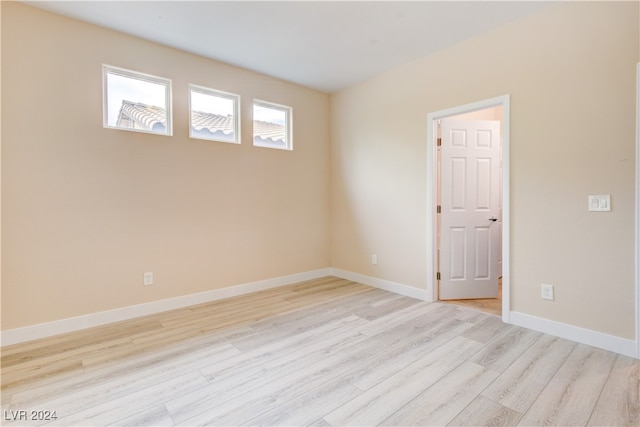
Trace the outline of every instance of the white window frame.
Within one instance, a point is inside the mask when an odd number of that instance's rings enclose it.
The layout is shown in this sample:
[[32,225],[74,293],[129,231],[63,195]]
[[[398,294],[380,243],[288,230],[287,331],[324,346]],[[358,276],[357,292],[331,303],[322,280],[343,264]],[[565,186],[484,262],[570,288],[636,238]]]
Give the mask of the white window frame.
[[[293,112],[293,108],[285,105],[273,103],[271,102],[257,99],[253,99],[252,110],[253,115],[253,107],[257,106],[280,111],[285,113],[285,136],[286,140],[284,146],[274,144],[266,142],[264,143],[256,143],[255,138],[255,128],[252,132],[252,140],[254,146],[268,148],[292,151],[293,149],[293,134],[292,130]],[[252,126],[255,122],[255,117],[252,117]]]
[[[190,138],[208,140],[220,142],[239,144],[241,143],[240,95],[239,95],[210,88],[193,84],[189,84],[189,134]],[[234,133],[234,139],[233,141],[199,135],[194,133],[191,121],[192,119],[192,96],[193,92],[197,92],[201,94],[229,100],[233,101]]]
[[[103,73],[103,125],[105,128],[129,131],[147,133],[158,135],[172,136],[173,132],[172,125],[172,84],[171,79],[156,76],[131,70],[121,68],[109,65],[103,64],[102,69]],[[164,98],[166,119],[165,131],[157,131],[133,128],[111,125],[108,123],[109,117],[109,94],[108,75],[110,74],[117,75],[123,77],[139,80],[164,86],[165,90]],[[139,101],[133,99],[130,101]]]

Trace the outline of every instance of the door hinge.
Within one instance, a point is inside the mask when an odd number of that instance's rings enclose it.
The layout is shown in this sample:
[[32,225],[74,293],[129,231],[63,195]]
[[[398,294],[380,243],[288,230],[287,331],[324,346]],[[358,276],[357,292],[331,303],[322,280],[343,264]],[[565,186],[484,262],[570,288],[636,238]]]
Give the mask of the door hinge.
[[441,214],[441,205],[438,205],[437,208],[437,214]]
[[437,280],[441,280],[441,273],[439,272],[437,272],[436,276]]
[[438,147],[442,145],[442,138],[437,138],[437,145]]

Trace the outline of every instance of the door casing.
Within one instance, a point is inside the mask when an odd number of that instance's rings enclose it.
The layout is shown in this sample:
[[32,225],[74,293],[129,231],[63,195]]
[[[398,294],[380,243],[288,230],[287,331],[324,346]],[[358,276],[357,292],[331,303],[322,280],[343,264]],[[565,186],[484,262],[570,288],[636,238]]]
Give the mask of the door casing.
[[640,63],[638,63],[636,70],[636,159],[636,183],[635,206],[635,254],[636,258],[635,263],[635,291],[636,305],[635,309],[636,321],[636,329],[635,337],[637,349],[636,358],[640,359]]
[[505,323],[509,323],[510,302],[510,209],[509,165],[510,113],[510,94],[501,96],[429,113],[427,117],[427,245],[427,295],[431,301],[438,301],[438,289],[436,277],[437,269],[437,179],[437,121],[450,117],[475,111],[500,106],[502,107],[502,154],[503,164],[501,182],[503,194],[502,231],[502,319]]

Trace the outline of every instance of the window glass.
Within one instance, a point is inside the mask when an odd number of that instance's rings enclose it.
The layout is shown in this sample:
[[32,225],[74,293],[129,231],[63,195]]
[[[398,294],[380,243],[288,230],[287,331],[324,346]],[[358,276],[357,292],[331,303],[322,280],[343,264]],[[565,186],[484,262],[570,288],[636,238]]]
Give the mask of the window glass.
[[291,109],[290,107],[254,100],[253,109],[253,142],[255,146],[290,150],[292,149],[291,126]]
[[239,114],[239,96],[202,87],[190,85],[190,137],[196,138],[235,143],[240,143]]
[[171,80],[104,65],[103,69],[104,103],[104,127],[171,135]]

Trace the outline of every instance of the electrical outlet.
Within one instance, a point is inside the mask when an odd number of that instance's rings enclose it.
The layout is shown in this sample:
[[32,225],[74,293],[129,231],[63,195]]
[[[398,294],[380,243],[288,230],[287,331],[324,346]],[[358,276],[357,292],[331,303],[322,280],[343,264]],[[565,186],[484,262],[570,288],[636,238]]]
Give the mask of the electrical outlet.
[[378,264],[378,258],[377,254],[372,254],[371,257],[371,264],[376,265]]
[[542,299],[547,300],[554,300],[554,289],[553,285],[547,284],[541,284]]
[[146,272],[145,274],[144,272],[144,277],[143,282],[145,286],[152,285],[153,283],[153,273],[151,272]]

